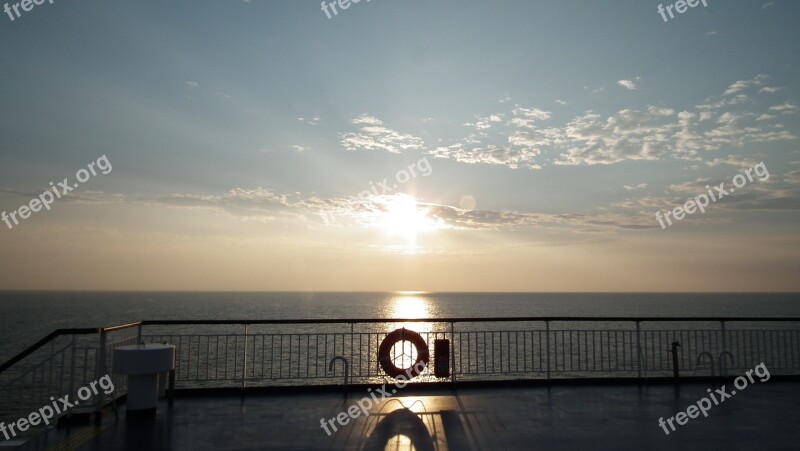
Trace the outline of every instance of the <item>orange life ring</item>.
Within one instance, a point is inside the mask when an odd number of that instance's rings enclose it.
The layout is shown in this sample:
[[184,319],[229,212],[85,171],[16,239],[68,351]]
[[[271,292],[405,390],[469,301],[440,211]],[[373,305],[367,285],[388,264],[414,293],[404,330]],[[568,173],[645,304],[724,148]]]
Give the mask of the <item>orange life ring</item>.
[[[394,378],[403,375],[410,379],[419,375],[425,368],[429,361],[429,349],[425,341],[420,334],[414,331],[403,328],[397,329],[387,335],[383,340],[380,345],[378,353],[378,359],[381,366],[385,373]],[[392,347],[400,341],[409,341],[415,346],[417,353],[417,357],[415,362],[410,368],[404,369],[398,368],[392,361],[390,355]]]

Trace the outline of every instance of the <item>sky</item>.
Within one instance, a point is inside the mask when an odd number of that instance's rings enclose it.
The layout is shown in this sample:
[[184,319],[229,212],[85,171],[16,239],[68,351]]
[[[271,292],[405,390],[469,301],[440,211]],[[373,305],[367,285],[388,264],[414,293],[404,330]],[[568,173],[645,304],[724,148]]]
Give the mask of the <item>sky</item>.
[[64,290],[487,291],[710,291],[800,291],[800,110],[800,3],[793,1],[710,0],[679,13],[673,4],[654,1],[497,1],[363,0],[344,9],[307,0],[79,2],[56,0],[0,15],[0,212],[0,289]]

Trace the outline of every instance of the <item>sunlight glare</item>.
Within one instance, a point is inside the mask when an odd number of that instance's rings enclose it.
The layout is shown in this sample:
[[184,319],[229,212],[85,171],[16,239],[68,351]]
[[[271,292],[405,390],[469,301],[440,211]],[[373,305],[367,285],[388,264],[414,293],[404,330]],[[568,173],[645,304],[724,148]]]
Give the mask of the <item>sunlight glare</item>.
[[420,208],[415,198],[407,194],[398,194],[387,197],[386,210],[383,216],[383,221],[382,225],[387,234],[404,238],[408,246],[415,247],[419,233],[433,230],[435,227],[434,222],[427,216],[428,210]]

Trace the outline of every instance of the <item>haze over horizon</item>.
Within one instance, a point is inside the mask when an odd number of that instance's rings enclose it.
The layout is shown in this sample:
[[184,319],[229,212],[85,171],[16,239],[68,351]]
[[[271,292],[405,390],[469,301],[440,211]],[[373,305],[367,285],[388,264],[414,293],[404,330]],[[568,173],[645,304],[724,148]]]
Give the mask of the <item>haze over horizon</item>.
[[[711,1],[664,23],[654,2],[496,2],[362,1],[328,19],[317,1],[135,2],[57,2],[40,6],[12,21],[0,17],[3,154],[0,169],[0,212],[12,212],[105,154],[113,170],[93,176],[51,206],[10,227],[0,221],[0,290],[335,291],[651,292],[800,292],[800,122],[800,54],[800,3],[789,1]],[[769,177],[757,176],[729,195],[663,229],[655,217],[703,193],[762,163]]]

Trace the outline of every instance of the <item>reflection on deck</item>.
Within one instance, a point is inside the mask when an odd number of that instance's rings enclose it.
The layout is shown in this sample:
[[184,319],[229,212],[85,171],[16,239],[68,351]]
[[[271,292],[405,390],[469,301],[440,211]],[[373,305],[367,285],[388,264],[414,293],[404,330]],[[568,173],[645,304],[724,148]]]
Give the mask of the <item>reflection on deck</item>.
[[800,393],[800,383],[771,381],[749,387],[732,400],[714,407],[707,418],[698,417],[667,437],[658,425],[658,418],[673,416],[704,395],[709,384],[659,385],[636,385],[526,386],[503,388],[477,388],[416,393],[410,385],[396,396],[382,401],[369,408],[369,416],[359,416],[329,436],[320,428],[320,419],[334,417],[358,402],[367,392],[353,391],[345,401],[340,394],[216,396],[186,392],[171,403],[162,400],[158,417],[154,419],[127,419],[123,408],[116,423],[113,415],[106,415],[101,425],[52,430],[23,447],[23,451],[41,450],[71,441],[70,449],[139,451],[146,450],[354,450],[476,451],[481,450],[609,450],[632,449],[668,450],[795,449],[800,440],[800,413],[794,404]]

